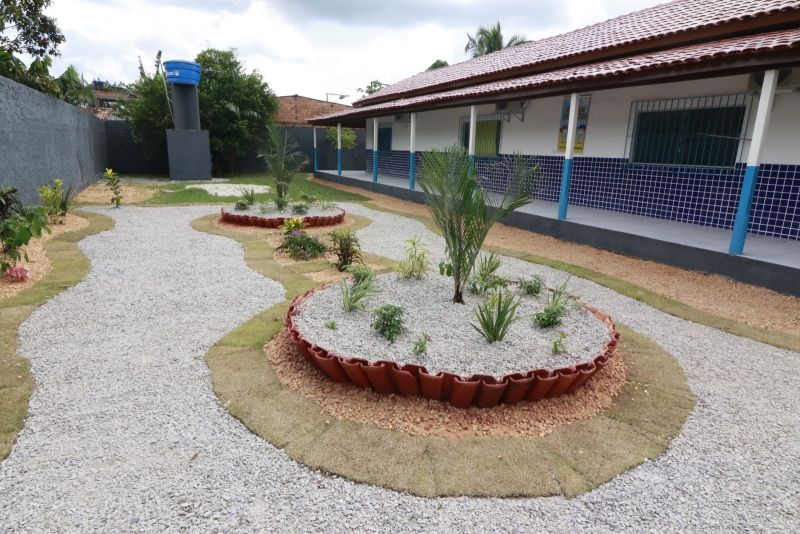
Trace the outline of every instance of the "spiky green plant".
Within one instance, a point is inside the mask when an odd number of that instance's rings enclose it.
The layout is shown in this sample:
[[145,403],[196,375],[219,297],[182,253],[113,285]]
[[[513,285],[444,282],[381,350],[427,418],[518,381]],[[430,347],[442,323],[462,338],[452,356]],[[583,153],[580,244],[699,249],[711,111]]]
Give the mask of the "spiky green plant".
[[256,192],[254,188],[248,188],[243,186],[240,187],[241,199],[246,202],[248,206],[253,206],[256,202]]
[[472,277],[470,281],[470,289],[473,293],[480,294],[485,294],[486,292],[499,287],[505,287],[509,284],[508,280],[496,274],[502,266],[502,262],[499,255],[493,252],[483,255],[479,258]]
[[373,288],[374,278],[367,278],[363,278],[351,285],[348,284],[346,280],[342,280],[340,284],[342,295],[342,302],[344,311],[349,313],[358,310],[365,310],[365,299],[377,291]]
[[454,284],[453,303],[463,303],[463,288],[471,273],[477,256],[489,230],[499,219],[530,201],[526,192],[536,176],[537,167],[528,167],[519,156],[515,157],[512,174],[505,190],[502,194],[486,192],[477,182],[475,168],[467,152],[461,146],[453,146],[443,151],[434,149],[423,156],[419,181],[435,223],[444,237]]
[[287,196],[290,183],[293,177],[309,162],[294,138],[282,129],[274,126],[268,129],[268,141],[267,150],[257,156],[263,159],[271,176],[276,180],[276,196],[281,199]]
[[429,252],[418,237],[416,237],[406,240],[405,258],[398,263],[398,278],[410,279],[413,278],[418,280],[423,278],[430,270]]
[[471,324],[489,343],[502,341],[506,335],[515,317],[517,309],[520,303],[519,297],[513,293],[500,291],[492,295],[479,305],[476,311],[476,317],[478,324]]

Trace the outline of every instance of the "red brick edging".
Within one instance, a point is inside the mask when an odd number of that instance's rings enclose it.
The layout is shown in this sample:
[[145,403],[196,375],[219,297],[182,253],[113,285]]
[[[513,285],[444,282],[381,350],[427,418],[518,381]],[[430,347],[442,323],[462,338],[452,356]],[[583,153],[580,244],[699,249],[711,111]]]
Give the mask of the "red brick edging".
[[419,395],[425,398],[449,402],[453,406],[465,408],[473,405],[484,408],[496,406],[501,403],[512,404],[523,400],[534,401],[572,393],[581,387],[598,371],[604,368],[616,353],[619,337],[614,324],[608,315],[596,309],[587,308],[608,327],[610,338],[598,354],[588,360],[572,366],[555,369],[536,369],[523,373],[507,374],[499,380],[490,375],[474,375],[466,377],[447,372],[432,374],[423,366],[412,364],[399,365],[392,361],[380,360],[372,361],[333,353],[308,341],[295,326],[294,319],[299,305],[322,286],[308,291],[296,297],[290,305],[284,323],[293,341],[305,358],[329,378],[337,382],[348,382],[358,387],[369,388],[383,394]]
[[[221,219],[225,222],[242,225],[263,227],[268,228],[277,228],[283,225],[286,219],[291,217],[268,217],[240,214],[225,211],[221,208]],[[340,213],[328,216],[308,216],[302,217],[306,227],[315,227],[336,225],[344,221],[345,211],[340,209]]]

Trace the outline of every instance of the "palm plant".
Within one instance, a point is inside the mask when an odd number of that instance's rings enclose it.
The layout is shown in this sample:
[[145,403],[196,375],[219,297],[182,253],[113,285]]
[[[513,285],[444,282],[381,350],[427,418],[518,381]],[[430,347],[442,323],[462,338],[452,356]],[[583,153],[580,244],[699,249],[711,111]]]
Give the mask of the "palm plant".
[[419,181],[435,223],[441,231],[446,243],[446,252],[449,258],[448,273],[452,275],[454,283],[453,303],[463,303],[463,289],[473,269],[477,255],[490,229],[499,219],[530,201],[526,193],[530,183],[535,179],[537,167],[527,167],[519,156],[515,158],[511,177],[503,194],[488,193],[477,182],[475,168],[465,150],[458,145],[444,150],[432,150],[423,156]]
[[58,87],[59,97],[63,100],[72,104],[82,106],[91,105],[95,103],[95,99],[93,86],[85,81],[83,77],[72,64],[54,81]]
[[276,194],[279,199],[286,198],[291,180],[308,162],[307,157],[299,150],[299,145],[294,138],[282,129],[271,126],[268,130],[268,143],[267,150],[257,156],[264,160],[268,170],[276,180]]
[[468,41],[465,47],[464,51],[471,54],[473,58],[501,50],[507,48],[529,42],[524,36],[516,34],[512,36],[505,43],[501,29],[499,20],[495,25],[488,27],[480,26],[474,35],[467,34]]

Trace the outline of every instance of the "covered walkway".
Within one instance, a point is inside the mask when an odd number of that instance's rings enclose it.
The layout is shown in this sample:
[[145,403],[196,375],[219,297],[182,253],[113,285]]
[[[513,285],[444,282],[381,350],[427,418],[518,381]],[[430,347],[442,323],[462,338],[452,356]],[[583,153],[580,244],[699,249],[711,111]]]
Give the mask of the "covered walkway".
[[[768,287],[792,294],[800,295],[800,242],[757,235],[748,235],[743,256],[733,256],[728,253],[732,230],[703,226],[570,204],[567,221],[558,221],[558,203],[535,200],[504,221],[509,224],[568,240],[587,244],[634,256],[650,259],[682,267],[729,276],[738,280]],[[372,174],[364,171],[343,170],[340,177],[335,170],[324,170],[314,173],[317,177],[368,189],[417,202],[424,201],[418,184],[414,191],[409,190],[408,179],[380,174],[376,185],[372,183]]]

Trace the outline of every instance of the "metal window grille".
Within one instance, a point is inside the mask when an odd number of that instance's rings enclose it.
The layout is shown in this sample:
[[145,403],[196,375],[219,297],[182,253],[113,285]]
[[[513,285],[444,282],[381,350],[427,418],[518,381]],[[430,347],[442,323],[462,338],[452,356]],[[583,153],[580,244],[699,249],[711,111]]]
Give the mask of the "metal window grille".
[[747,93],[726,95],[682,98],[632,102],[626,144],[626,153],[631,163],[717,167],[732,168],[740,158],[746,139],[744,135],[748,122],[753,97]]
[[377,150],[380,152],[391,151],[392,147],[392,129],[391,125],[386,127],[378,127],[378,145]]

